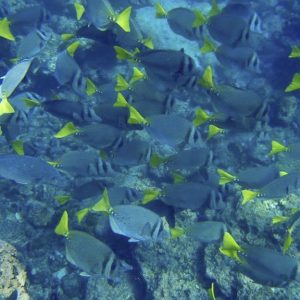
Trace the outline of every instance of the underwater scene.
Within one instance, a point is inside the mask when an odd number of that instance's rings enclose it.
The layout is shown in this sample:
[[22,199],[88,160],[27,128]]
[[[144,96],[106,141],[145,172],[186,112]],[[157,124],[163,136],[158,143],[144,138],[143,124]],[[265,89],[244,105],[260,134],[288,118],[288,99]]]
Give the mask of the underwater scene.
[[300,93],[300,1],[294,0],[171,0],[0,0],[0,266],[0,300],[300,300],[300,108],[298,104]]

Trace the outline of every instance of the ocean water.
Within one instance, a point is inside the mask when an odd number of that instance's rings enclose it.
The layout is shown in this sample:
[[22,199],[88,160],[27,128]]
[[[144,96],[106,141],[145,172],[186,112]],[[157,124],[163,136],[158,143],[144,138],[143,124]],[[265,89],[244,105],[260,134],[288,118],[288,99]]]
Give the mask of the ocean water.
[[240,0],[222,1],[163,0],[159,2],[143,0],[32,0],[24,1],[0,0],[0,147],[0,299],[67,300],[153,300],[247,300],[300,300],[299,233],[300,144],[299,139],[300,39],[300,2],[295,0],[247,1]]

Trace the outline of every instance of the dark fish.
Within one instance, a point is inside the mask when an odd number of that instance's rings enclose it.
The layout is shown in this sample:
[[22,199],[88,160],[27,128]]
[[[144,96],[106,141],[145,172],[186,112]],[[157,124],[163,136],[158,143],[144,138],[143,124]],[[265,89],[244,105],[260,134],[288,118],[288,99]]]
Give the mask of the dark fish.
[[58,170],[53,167],[43,160],[39,158],[23,155],[23,156],[12,154],[2,154],[0,157],[0,176],[4,178],[9,179],[21,184],[36,184],[40,183],[57,184],[63,184],[63,179]]

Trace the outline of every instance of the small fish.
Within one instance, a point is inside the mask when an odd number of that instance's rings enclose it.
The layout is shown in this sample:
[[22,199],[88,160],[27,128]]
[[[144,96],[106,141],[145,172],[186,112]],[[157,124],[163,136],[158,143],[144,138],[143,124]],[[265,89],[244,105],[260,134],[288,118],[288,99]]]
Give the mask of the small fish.
[[256,73],[260,73],[260,61],[256,52],[252,48],[248,47],[241,46],[237,47],[232,47],[224,45],[220,45],[216,50],[215,53],[216,57],[221,64],[229,67],[233,65],[237,66],[242,69],[247,69]]
[[85,103],[68,100],[64,100],[50,100],[42,102],[42,107],[49,113],[59,118],[70,121],[77,125],[85,125],[89,123],[96,122],[101,122],[101,118],[96,114],[93,108],[89,106]]
[[276,165],[272,164],[268,166],[262,166],[247,168],[241,171],[236,175],[230,174],[221,169],[218,169],[218,173],[220,176],[220,181],[219,181],[221,185],[231,182],[236,182],[240,185],[247,188],[259,189],[264,187],[266,185],[280,176],[280,173]]
[[163,87],[164,86],[169,89],[172,89],[176,87],[184,87],[188,88],[192,87],[196,84],[197,78],[197,72],[194,60],[189,55],[185,54],[183,49],[179,51],[175,50],[156,49],[154,50],[149,50],[141,52],[136,55],[137,60],[143,65],[149,78],[155,82],[161,83]]
[[66,257],[69,262],[83,271],[88,275],[101,275],[110,280],[117,281],[121,271],[133,269],[132,267],[118,259],[113,251],[104,243],[92,236],[84,232],[75,230],[69,230],[68,221],[68,214],[65,210],[58,224],[55,229],[55,233],[63,236],[66,238],[65,243],[65,247]]
[[151,147],[148,142],[143,141],[136,139],[132,139],[134,140],[127,141],[123,143],[120,147],[113,152],[113,155],[112,160],[115,165],[122,166],[135,166],[148,163],[150,161],[151,153]]
[[40,51],[44,49],[47,44],[47,43],[51,37],[51,33],[50,30],[45,27],[42,28],[33,30],[24,37],[22,39],[19,44],[17,48],[17,57],[20,59],[30,58],[36,56]]
[[83,142],[99,150],[111,149],[113,150],[119,147],[120,143],[122,143],[123,139],[123,132],[115,127],[105,124],[93,124],[84,126],[80,128],[79,132],[74,136]]
[[191,122],[183,118],[176,115],[153,115],[147,118],[149,125],[145,125],[145,129],[151,137],[155,139],[162,144],[166,144],[173,148],[180,147],[187,144],[192,145],[196,145],[201,139],[200,133],[193,127]]
[[212,243],[216,243],[220,241],[223,237],[224,234],[227,230],[226,226],[223,222],[211,221],[203,221],[201,222],[197,222],[193,224],[185,230],[185,234],[192,239],[199,242],[208,244]]
[[167,233],[163,227],[163,222],[159,215],[143,207],[135,205],[118,205],[111,207],[110,202],[108,196],[107,190],[105,190],[101,199],[93,206],[92,210],[98,212],[102,211],[109,214],[109,218],[110,226],[113,232],[127,237],[129,238],[129,242],[154,241],[160,240],[167,237]]
[[116,174],[111,165],[108,161],[103,161],[100,157],[96,152],[88,151],[68,151],[59,158],[58,158],[56,162],[59,165],[57,167],[67,172],[73,176],[81,177],[88,176],[112,176]]
[[153,49],[153,45],[152,40],[151,38],[146,38],[144,34],[140,28],[135,20],[131,18],[130,21],[130,32],[126,32],[123,30],[118,26],[112,29],[115,35],[115,40],[116,44],[127,49],[132,49],[133,51],[136,47],[141,48],[146,48]]
[[187,209],[198,210],[213,198],[215,193],[213,189],[209,186],[201,183],[189,182],[183,182],[185,183],[173,184],[167,185],[163,190],[161,200],[165,203],[171,206],[183,209]]
[[49,16],[46,10],[43,5],[35,5],[33,6],[28,6],[23,8],[15,13],[11,16],[10,15],[9,19],[11,23],[12,31],[17,34],[24,35],[26,35],[33,30],[40,28],[41,25],[46,23],[48,21],[49,17]]
[[240,4],[229,4],[218,14],[209,18],[207,25],[208,30],[210,34],[214,39],[223,44],[229,46],[235,47],[239,45],[247,45],[249,41],[250,37],[250,31],[256,31],[260,32],[260,26],[261,22],[256,13],[251,9],[250,5]]
[[120,13],[116,13],[114,9],[108,0],[87,0],[86,12],[86,16],[89,22],[91,22],[98,30],[104,31],[108,29],[115,23],[126,32],[130,32],[130,26],[129,19],[130,21],[131,8],[130,6],[125,9]]
[[251,90],[247,90],[228,85],[218,85],[212,92],[211,98],[213,104],[216,108],[216,110],[225,114],[228,116],[237,117],[235,116],[244,117],[248,117],[258,115],[260,111],[265,107],[265,101],[257,93]]
[[21,184],[39,184],[44,183],[58,185],[63,185],[64,181],[59,171],[50,165],[45,161],[39,158],[25,155],[22,156],[14,154],[2,154],[0,157],[0,175],[2,178],[9,179]]
[[221,253],[237,261],[238,263],[238,270],[259,284],[274,287],[285,287],[293,280],[298,279],[298,264],[296,259],[294,258],[275,251],[274,249],[270,249],[257,246],[244,245],[241,247],[228,232],[225,232],[223,239],[223,244],[219,249]]
[[208,163],[210,154],[208,148],[202,147],[197,148],[187,149],[186,149],[179,152],[167,158],[166,165],[167,168],[173,171],[179,171],[186,174],[186,173],[191,174],[202,168]]
[[282,198],[292,193],[298,193],[300,186],[300,174],[296,172],[292,172],[283,176],[276,178],[257,191],[247,190],[242,190],[243,199],[242,204],[245,204],[253,199],[257,197],[270,198]]
[[188,9],[189,8],[180,7],[172,9],[169,12],[165,11],[163,7],[158,3],[156,6],[156,16],[161,18],[164,17],[167,19],[169,25],[173,32],[186,38],[190,40],[194,40],[199,41],[199,39],[202,39],[203,33],[203,26],[206,22],[206,17],[199,11]]

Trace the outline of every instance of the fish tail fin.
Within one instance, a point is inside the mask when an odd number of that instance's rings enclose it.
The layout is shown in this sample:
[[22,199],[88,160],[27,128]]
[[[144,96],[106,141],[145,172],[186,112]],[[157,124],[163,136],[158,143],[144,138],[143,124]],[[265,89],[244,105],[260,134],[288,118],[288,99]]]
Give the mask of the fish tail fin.
[[2,101],[0,103],[0,116],[4,114],[10,114],[15,112],[14,108],[13,107],[9,102],[8,98],[4,95],[2,97]]
[[293,76],[291,83],[286,87],[285,92],[290,92],[300,89],[300,73],[295,73]]
[[168,13],[167,12],[159,2],[157,3],[156,3],[155,7],[156,13],[156,17],[159,18],[166,18]]
[[242,190],[242,196],[243,200],[242,201],[242,205],[246,204],[247,203],[252,200],[258,196],[258,192],[250,190]]
[[119,25],[125,32],[130,32],[130,17],[132,9],[132,7],[130,6],[126,8],[120,13],[116,17],[115,23]]
[[283,254],[287,254],[286,253],[289,249],[291,246],[293,242],[292,231],[293,233],[293,227],[289,227],[291,228],[288,228],[286,237],[284,242],[283,249]]
[[271,151],[267,154],[270,156],[271,156],[278,153],[282,152],[286,152],[290,149],[289,148],[277,141],[273,140],[272,139],[271,146]]
[[174,184],[178,184],[186,181],[186,178],[179,172],[174,171],[171,175],[172,175],[173,181]]
[[24,144],[22,140],[14,140],[11,145],[15,152],[19,155],[23,155],[25,154],[24,151]]
[[77,2],[75,2],[74,5],[75,10],[76,14],[76,18],[78,22],[79,21],[84,13],[85,12],[85,8],[81,3]]
[[292,58],[300,58],[300,47],[298,46],[292,46],[292,50],[289,56],[287,57]]
[[118,46],[114,46],[114,51],[115,49],[117,59],[122,60],[134,60],[135,55],[137,52],[138,51],[131,52],[123,48]]
[[132,84],[140,80],[142,80],[146,78],[146,74],[144,73],[136,67],[134,67],[133,70],[133,74],[131,79],[130,80],[130,84]]
[[59,235],[61,235],[67,237],[69,233],[68,220],[68,212],[65,210],[63,213],[59,222],[55,228],[55,233]]
[[277,224],[281,224],[287,222],[290,218],[286,216],[274,216],[272,219],[272,223],[273,225]]
[[207,66],[203,73],[203,76],[199,79],[198,84],[203,87],[207,89],[215,89],[215,85],[213,79],[213,71],[211,65]]
[[220,252],[225,255],[231,258],[240,262],[241,260],[238,255],[238,252],[242,251],[242,249],[238,244],[230,233],[226,232],[225,232],[223,237],[223,241],[222,245],[219,249]]
[[148,189],[144,190],[144,196],[142,202],[143,206],[144,205],[157,199],[161,194],[161,190],[153,188],[152,189]]
[[72,123],[74,122],[68,122],[53,136],[56,138],[62,138],[75,134],[79,132],[79,129]]
[[62,33],[64,34],[60,34],[62,35],[60,36],[63,41],[67,41],[75,37],[75,34],[71,33]]
[[225,130],[215,125],[211,124],[208,127],[208,133],[207,140],[209,140],[213,137],[219,134],[223,134],[225,131]]
[[113,210],[110,203],[108,193],[107,188],[105,188],[102,195],[101,199],[89,209],[92,211],[97,212],[103,212],[107,214],[111,214]]
[[76,213],[77,220],[79,224],[82,222],[82,221],[86,216],[90,210],[89,208],[85,208],[80,210]]
[[211,119],[211,115],[210,117],[203,109],[199,108],[197,108],[195,112],[195,118],[193,119],[193,123],[194,127],[197,127],[203,124]]
[[200,52],[203,54],[214,52],[216,52],[217,48],[215,44],[214,44],[212,40],[211,41],[208,37],[204,37],[204,42],[201,48],[200,47]]
[[209,12],[208,13],[208,17],[212,17],[219,14],[221,11],[220,7],[218,5],[216,0],[211,0],[211,8]]
[[148,121],[140,114],[136,108],[131,105],[129,105],[129,117],[127,121],[128,124],[137,124],[144,125],[148,124]]
[[218,174],[220,175],[219,184],[222,185],[235,181],[237,178],[237,177],[227,172],[222,169],[217,169]]
[[0,37],[11,41],[15,41],[15,37],[14,36],[11,32],[10,27],[10,23],[11,23],[6,17],[0,20]]
[[171,237],[173,238],[177,238],[182,236],[182,234],[183,236],[185,232],[183,228],[176,226],[174,227],[169,229]]
[[122,75],[118,74],[116,77],[116,81],[117,81],[115,88],[115,92],[116,91],[118,92],[128,90],[130,86],[128,82],[126,80]]
[[195,28],[199,27],[203,25],[207,22],[207,19],[205,15],[199,10],[194,10],[194,13],[195,17],[193,22],[192,27]]

